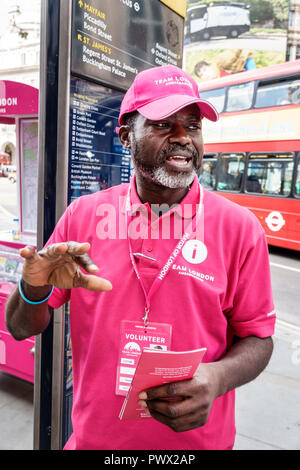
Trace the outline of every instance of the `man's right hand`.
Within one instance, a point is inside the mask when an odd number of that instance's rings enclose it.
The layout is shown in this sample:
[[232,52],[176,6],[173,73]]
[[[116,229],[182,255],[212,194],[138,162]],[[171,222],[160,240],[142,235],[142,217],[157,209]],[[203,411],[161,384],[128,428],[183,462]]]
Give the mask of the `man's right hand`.
[[[62,289],[70,289],[76,287],[82,287],[92,291],[108,291],[112,289],[112,284],[108,281],[95,275],[98,270],[98,268],[88,255],[90,247],[89,243],[80,243],[71,241],[62,243],[53,244],[38,252],[32,246],[28,246],[20,250],[20,254],[25,260],[22,273],[22,278],[27,284],[37,287],[49,285],[53,285]],[[88,274],[84,274],[80,268],[83,268]]]

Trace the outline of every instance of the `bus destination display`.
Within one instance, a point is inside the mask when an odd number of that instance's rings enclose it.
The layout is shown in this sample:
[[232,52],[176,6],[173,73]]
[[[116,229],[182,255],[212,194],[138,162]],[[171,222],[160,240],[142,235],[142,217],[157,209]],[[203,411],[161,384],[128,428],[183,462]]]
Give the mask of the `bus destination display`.
[[181,66],[182,62],[183,38],[183,25],[184,19],[158,0],[87,0],[73,0],[72,35],[72,54],[71,69],[72,73],[81,76],[124,90],[128,89],[138,72],[150,67],[169,64]]

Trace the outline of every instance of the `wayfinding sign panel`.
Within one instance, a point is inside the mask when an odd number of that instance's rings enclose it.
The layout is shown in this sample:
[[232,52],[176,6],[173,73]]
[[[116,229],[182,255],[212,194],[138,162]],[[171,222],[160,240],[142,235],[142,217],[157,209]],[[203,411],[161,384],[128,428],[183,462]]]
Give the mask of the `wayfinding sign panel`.
[[119,89],[128,89],[138,72],[150,67],[169,64],[181,66],[182,62],[183,32],[184,19],[158,0],[75,0],[73,6],[72,29],[72,51],[71,72],[77,75],[96,80]]

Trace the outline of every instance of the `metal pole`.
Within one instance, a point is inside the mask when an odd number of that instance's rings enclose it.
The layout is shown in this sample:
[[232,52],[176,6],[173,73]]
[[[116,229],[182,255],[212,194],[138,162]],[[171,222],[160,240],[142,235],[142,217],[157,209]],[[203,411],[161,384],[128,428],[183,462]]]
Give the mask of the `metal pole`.
[[[56,168],[57,126],[58,69],[59,23],[60,0],[42,0],[41,7],[40,87],[39,100],[39,168],[37,242],[37,248],[40,249],[48,239],[55,225]],[[52,320],[47,329],[40,335],[36,339],[35,370],[34,411],[34,449],[47,450],[51,448],[51,411],[52,377],[53,326]]]
[[[67,207],[68,162],[69,144],[69,120],[70,98],[70,68],[71,46],[71,34],[72,0],[65,0],[61,2],[60,15],[60,28],[59,33],[60,37],[59,56],[59,73],[58,96],[58,115],[57,124],[58,128],[57,141],[56,199],[56,220],[57,222]],[[58,450],[62,448],[63,390],[64,360],[65,314],[65,307],[63,306],[54,312],[53,339],[53,364],[52,387],[52,405],[51,428],[51,449]]]

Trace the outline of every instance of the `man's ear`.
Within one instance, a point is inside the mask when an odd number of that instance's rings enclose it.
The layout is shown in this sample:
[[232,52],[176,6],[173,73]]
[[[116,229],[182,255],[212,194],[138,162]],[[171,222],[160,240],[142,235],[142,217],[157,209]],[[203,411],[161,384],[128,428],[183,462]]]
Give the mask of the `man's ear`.
[[126,125],[124,125],[119,128],[119,132],[118,133],[119,139],[123,147],[130,149],[131,148],[130,139],[130,133],[131,129],[130,126]]

